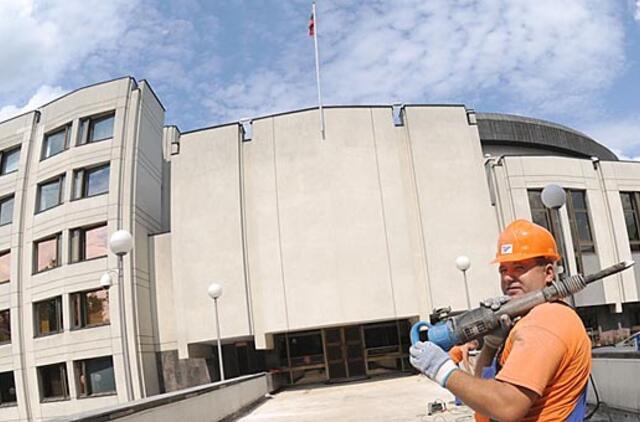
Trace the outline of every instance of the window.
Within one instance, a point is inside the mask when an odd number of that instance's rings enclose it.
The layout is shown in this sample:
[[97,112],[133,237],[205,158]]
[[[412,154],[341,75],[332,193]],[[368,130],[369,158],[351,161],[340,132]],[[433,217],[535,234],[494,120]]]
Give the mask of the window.
[[74,171],[74,176],[73,199],[77,199],[89,197],[109,192],[109,179],[110,167],[109,164],[97,167],[84,169],[79,169]]
[[0,311],[0,344],[7,343],[11,343],[11,330],[10,311],[9,309]]
[[639,225],[640,219],[638,203],[640,193],[628,192],[620,192],[620,194],[624,215],[630,246],[632,251],[640,251],[640,234]]
[[567,208],[573,241],[573,245],[579,274],[591,269],[586,267],[585,261],[590,257],[595,255],[595,245],[593,239],[585,190],[573,190],[569,189],[567,192]]
[[554,234],[554,237],[557,237],[554,228],[555,219],[552,219],[552,214],[549,209],[544,206],[541,197],[542,190],[528,190],[528,196],[533,222],[545,228]]
[[61,302],[61,296],[56,297],[35,303],[34,305],[35,337],[40,336],[58,333],[63,331],[62,309]]
[[45,136],[43,144],[42,156],[42,160],[58,154],[62,152],[67,148],[71,130],[71,124],[64,125],[65,126],[46,135]]
[[64,183],[65,175],[59,175],[53,179],[43,182],[38,185],[37,197],[36,212],[41,212],[59,205],[63,202]]
[[18,148],[14,148],[0,152],[0,175],[4,175],[17,171],[18,167],[20,152],[20,147],[16,147]]
[[63,400],[69,398],[69,392],[68,388],[66,367],[65,363],[58,363],[37,368],[39,380],[41,401]]
[[11,271],[10,262],[11,264],[11,255],[9,250],[0,252],[0,283],[8,282],[10,281]]
[[109,301],[108,290],[103,289],[76,293],[70,295],[71,305],[72,328],[82,328],[106,324],[110,322],[109,315]]
[[[587,260],[593,264],[588,266],[587,271],[593,266],[598,267],[592,258],[595,258],[595,244],[593,240],[586,194],[584,190],[565,189],[567,196],[566,208],[568,214],[577,268],[579,273],[585,272],[585,263]],[[546,228],[552,232],[556,241],[562,242],[563,238],[556,229],[557,224],[555,215],[543,205],[541,198],[541,190],[528,190],[529,201],[532,215],[533,222]],[[557,246],[561,247],[560,242]]]
[[0,373],[0,406],[11,405],[16,404],[17,402],[15,383],[13,372],[9,370],[9,372]]
[[82,120],[81,119],[78,140],[78,145],[100,141],[112,138],[113,136],[114,120],[114,113],[109,113],[111,114],[87,118]]
[[86,397],[109,394],[114,394],[116,390],[112,356],[98,358],[88,359],[74,362],[75,368],[77,388],[79,397]]
[[0,226],[11,223],[12,222],[14,203],[14,196],[12,195],[0,199]]
[[58,267],[60,264],[60,235],[59,233],[55,235],[38,241],[34,243],[34,273],[39,272]]
[[70,256],[70,262],[78,262],[105,256],[107,255],[107,225],[105,223],[98,226],[87,227],[74,229],[70,232],[71,251]]

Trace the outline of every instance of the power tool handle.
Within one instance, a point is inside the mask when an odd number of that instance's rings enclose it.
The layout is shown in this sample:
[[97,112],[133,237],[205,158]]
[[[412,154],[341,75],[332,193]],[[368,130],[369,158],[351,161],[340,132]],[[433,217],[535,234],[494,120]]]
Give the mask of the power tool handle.
[[427,329],[431,328],[431,324],[428,323],[424,321],[418,321],[418,322],[414,324],[411,328],[410,332],[410,336],[411,344],[414,345],[419,342],[421,341],[420,338],[420,331],[421,333],[423,327],[426,327]]

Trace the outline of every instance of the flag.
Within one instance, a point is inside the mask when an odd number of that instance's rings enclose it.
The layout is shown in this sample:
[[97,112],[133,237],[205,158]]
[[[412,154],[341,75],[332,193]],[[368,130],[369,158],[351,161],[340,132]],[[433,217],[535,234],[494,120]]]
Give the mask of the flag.
[[315,19],[313,11],[310,16],[308,27],[309,35],[313,37],[315,34]]

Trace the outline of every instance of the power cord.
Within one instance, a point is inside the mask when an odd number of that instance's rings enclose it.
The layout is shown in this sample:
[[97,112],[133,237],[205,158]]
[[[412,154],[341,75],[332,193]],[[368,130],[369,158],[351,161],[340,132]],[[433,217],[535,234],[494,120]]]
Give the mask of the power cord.
[[586,415],[584,419],[585,421],[590,420],[597,411],[600,405],[600,400],[598,392],[591,373],[589,375],[589,379],[594,390],[594,392],[596,399],[596,404],[595,406],[588,415]]

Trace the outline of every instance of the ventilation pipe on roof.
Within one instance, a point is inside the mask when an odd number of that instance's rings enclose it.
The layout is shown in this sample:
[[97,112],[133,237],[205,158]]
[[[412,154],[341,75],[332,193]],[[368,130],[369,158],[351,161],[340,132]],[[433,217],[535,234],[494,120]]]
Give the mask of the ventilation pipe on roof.
[[401,103],[397,103],[392,105],[392,117],[394,126],[399,127],[404,126],[404,111],[405,105]]
[[242,136],[242,141],[244,142],[251,141],[252,139],[252,119],[249,118],[239,119],[240,128]]

